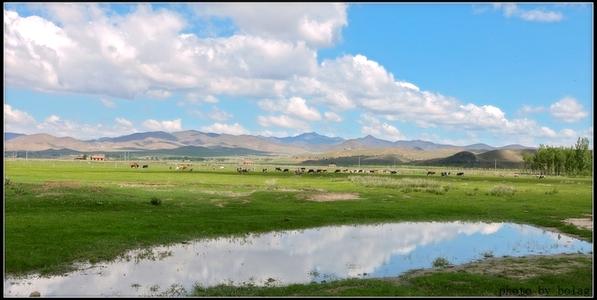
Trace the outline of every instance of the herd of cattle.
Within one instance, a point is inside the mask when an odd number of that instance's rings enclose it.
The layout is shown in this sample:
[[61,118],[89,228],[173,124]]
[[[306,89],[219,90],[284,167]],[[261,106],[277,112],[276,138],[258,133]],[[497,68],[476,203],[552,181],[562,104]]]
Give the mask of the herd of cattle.
[[[399,171],[386,169],[382,170],[376,170],[354,169],[335,169],[332,173],[365,173],[374,174],[379,173],[396,175]],[[300,167],[301,168],[294,169],[293,172],[298,175],[305,174],[328,173],[328,169],[314,169],[310,168]],[[177,164],[174,170],[181,171],[193,171],[190,164]],[[253,168],[239,167],[235,170],[241,174],[256,170]],[[140,167],[145,169],[149,167],[149,165],[140,165],[136,162],[130,164],[130,167],[138,169]],[[289,168],[284,168],[277,167],[273,170],[278,172],[287,173],[291,172]],[[441,176],[449,176],[453,173],[449,172],[440,172]],[[427,171],[427,176],[431,176],[437,173],[434,171]],[[535,175],[539,179],[544,179],[546,175]],[[262,173],[268,173],[268,168],[262,168]],[[464,172],[457,172],[456,175],[459,176],[464,176]],[[172,165],[168,168],[172,171]],[[518,177],[518,174],[514,174],[514,177]]]
[[[373,170],[353,169],[355,170],[347,169],[334,169],[333,173],[379,173],[398,174],[398,171],[392,170]],[[308,169],[304,167],[299,167],[301,168],[294,169],[293,172],[298,175],[303,174],[328,173],[328,169]],[[285,168],[275,167],[274,171],[285,173],[289,173],[291,169]],[[247,168],[239,167],[236,169],[238,173],[246,173],[252,170]],[[269,171],[268,168],[262,168],[262,173],[266,173]]]

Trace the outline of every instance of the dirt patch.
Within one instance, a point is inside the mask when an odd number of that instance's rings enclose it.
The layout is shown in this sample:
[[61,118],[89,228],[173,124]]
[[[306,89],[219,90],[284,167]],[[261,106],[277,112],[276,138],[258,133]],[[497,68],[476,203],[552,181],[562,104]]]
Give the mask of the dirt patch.
[[564,220],[564,222],[581,228],[587,229],[592,231],[593,229],[593,224],[592,215],[591,215],[587,218],[571,218]]
[[410,278],[421,276],[438,272],[446,272],[450,273],[455,272],[507,277],[517,279],[526,279],[543,275],[555,275],[568,272],[580,267],[592,264],[592,254],[559,254],[557,255],[538,255],[514,258],[510,257],[494,258],[489,258],[484,260],[446,268],[421,269],[412,271],[407,273],[401,277],[387,279],[395,282]]
[[224,191],[204,190],[199,190],[200,193],[204,193],[206,194],[222,196],[231,197],[244,197],[249,196],[255,191],[242,192]]
[[358,199],[360,198],[358,193],[333,193],[330,192],[326,193],[321,193],[309,195],[306,199],[310,201],[321,202],[337,201],[352,200]]
[[46,192],[52,190],[63,188],[80,188],[81,186],[82,185],[78,182],[74,181],[45,181],[41,187],[40,189],[42,192]]
[[121,187],[172,187],[175,185],[170,184],[154,183],[122,183],[117,186]]

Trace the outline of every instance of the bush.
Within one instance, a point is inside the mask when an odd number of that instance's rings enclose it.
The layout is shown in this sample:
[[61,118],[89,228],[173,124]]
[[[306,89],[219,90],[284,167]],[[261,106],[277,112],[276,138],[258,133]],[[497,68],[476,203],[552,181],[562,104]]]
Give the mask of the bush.
[[161,199],[160,199],[156,197],[152,197],[150,201],[151,204],[156,206],[161,205]]
[[434,266],[432,267],[437,267],[442,268],[446,267],[450,265],[450,262],[446,259],[442,257],[439,257],[435,259],[432,264]]
[[443,194],[449,190],[449,186],[446,185],[442,186],[438,181],[426,179],[421,179],[403,178],[399,179],[377,176],[349,176],[348,178],[351,182],[370,187],[377,187],[396,188],[406,193],[423,191],[436,194]]
[[515,186],[505,185],[497,185],[492,188],[489,192],[490,195],[497,196],[513,196],[516,191],[517,190],[513,187]]
[[546,195],[550,195],[558,193],[560,191],[556,188],[554,188],[550,190],[545,192]]

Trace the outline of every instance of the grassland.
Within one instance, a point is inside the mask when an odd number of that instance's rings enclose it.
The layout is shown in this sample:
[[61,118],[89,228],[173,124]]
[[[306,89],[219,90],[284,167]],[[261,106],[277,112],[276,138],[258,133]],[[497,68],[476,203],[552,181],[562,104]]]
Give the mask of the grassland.
[[[10,274],[23,274],[32,272],[59,273],[69,270],[73,262],[110,260],[130,249],[199,238],[339,224],[442,220],[491,221],[504,221],[530,224],[550,228],[591,241],[593,232],[564,223],[565,219],[583,217],[592,213],[592,178],[549,177],[540,180],[532,176],[513,177],[504,172],[501,176],[473,175],[427,178],[424,169],[408,168],[400,175],[364,175],[347,174],[295,175],[291,173],[270,172],[260,173],[262,166],[254,166],[259,171],[241,175],[235,172],[235,165],[216,166],[195,164],[192,172],[178,172],[170,169],[168,164],[150,163],[149,169],[132,169],[122,162],[69,162],[28,160],[30,161],[5,161],[5,271]],[[360,199],[345,201],[319,202],[305,200],[313,193],[358,193]],[[368,285],[378,286],[382,290],[389,289],[382,280],[350,280],[322,285],[324,289],[340,284],[361,286],[363,292]],[[580,268],[571,271],[577,279],[587,275],[587,269]],[[485,281],[489,275],[471,275],[471,282]],[[161,200],[159,206],[149,203],[154,196]],[[497,193],[503,186],[507,186],[508,193]],[[363,181],[348,178],[362,175]],[[551,281],[560,276],[546,275]]]

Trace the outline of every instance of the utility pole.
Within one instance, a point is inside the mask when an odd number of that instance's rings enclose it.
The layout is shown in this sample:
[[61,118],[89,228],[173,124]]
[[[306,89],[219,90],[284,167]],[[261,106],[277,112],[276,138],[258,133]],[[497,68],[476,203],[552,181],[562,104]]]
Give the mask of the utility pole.
[[497,161],[498,160],[494,159],[494,170],[497,171]]
[[358,157],[358,163],[359,169],[361,165],[360,162],[360,154]]

